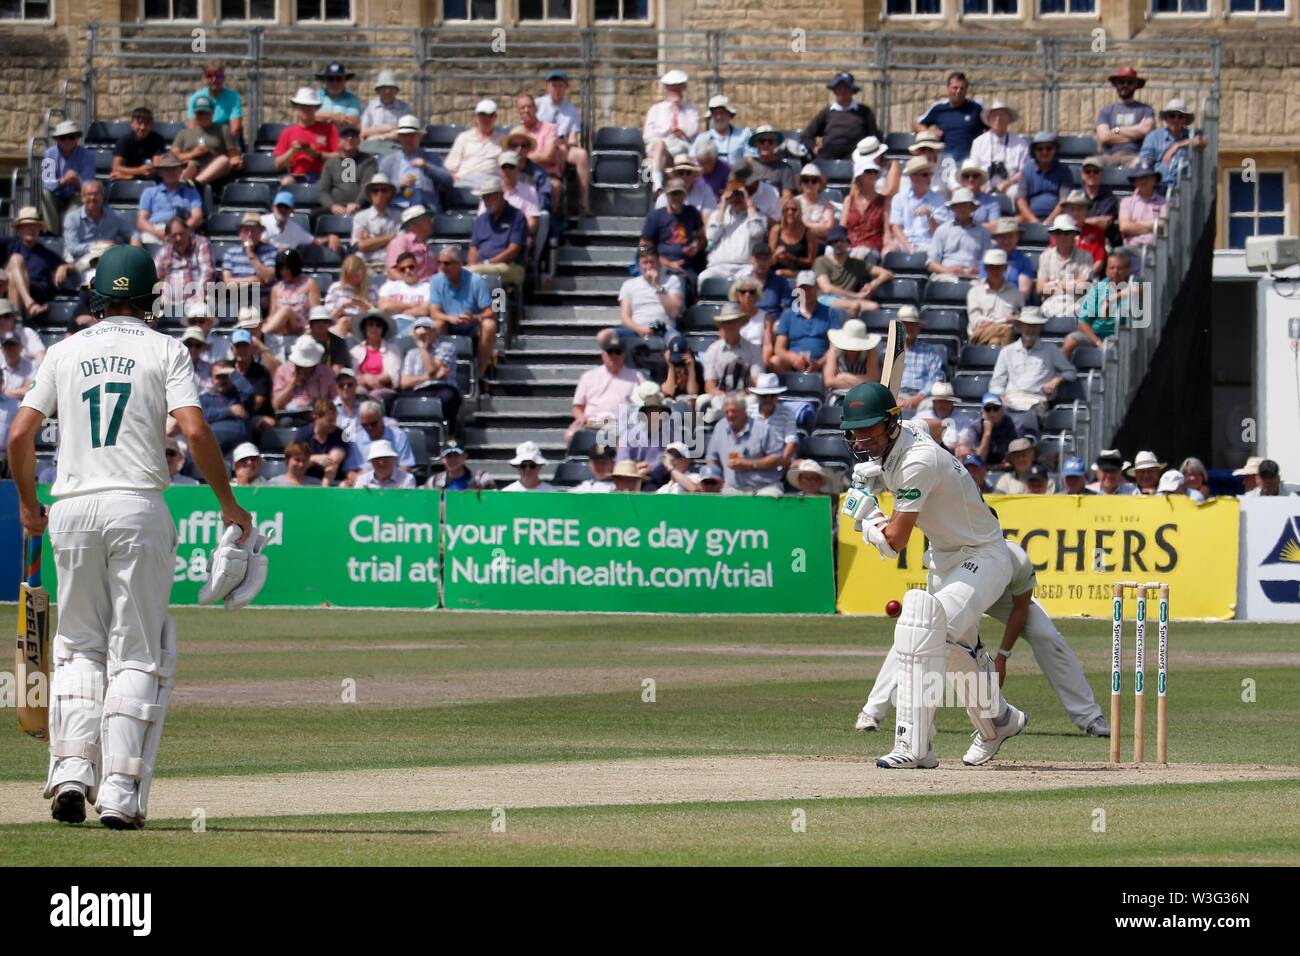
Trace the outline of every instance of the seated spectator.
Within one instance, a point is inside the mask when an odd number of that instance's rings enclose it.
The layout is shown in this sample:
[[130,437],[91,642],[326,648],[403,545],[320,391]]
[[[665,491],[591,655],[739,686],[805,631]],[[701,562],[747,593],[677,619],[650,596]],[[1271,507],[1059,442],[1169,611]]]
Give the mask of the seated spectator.
[[3,362],[0,366],[0,372],[4,372],[0,378],[4,383],[4,394],[10,398],[20,401],[24,398],[34,379],[37,367],[36,363],[25,357],[22,339],[12,331],[0,337],[0,350],[3,356]]
[[395,72],[389,69],[383,69],[378,74],[374,88],[376,95],[361,113],[360,128],[363,143],[378,142],[395,142],[401,118],[415,111],[406,101],[397,98],[399,89]]
[[[520,157],[517,153],[510,151],[503,151],[498,159],[500,177],[506,202],[525,216],[529,237],[529,244],[533,246],[545,242],[545,235],[538,235],[542,212],[539,197],[532,185],[521,180],[519,174]],[[486,211],[485,204],[481,201],[478,211],[480,215]]]
[[501,178],[481,178],[474,193],[481,198],[484,211],[475,219],[470,239],[468,269],[480,275],[497,275],[504,285],[522,286],[525,276],[526,251],[528,242],[528,226],[526,216],[506,201]]
[[[14,336],[19,340],[22,356],[31,361],[34,366],[39,366],[46,352],[46,348],[39,335],[34,329],[18,321],[18,313],[8,299],[0,297],[0,339]],[[0,448],[4,448],[4,443],[0,441]]]
[[[686,188],[685,204],[700,210],[711,210],[719,201],[720,196],[699,175],[701,169],[690,157],[675,160],[675,164],[669,168],[670,179],[680,179]],[[668,195],[662,192],[655,202],[655,208],[665,208],[668,203]]]
[[186,461],[186,455],[177,437],[168,435],[165,439],[165,456],[172,486],[195,486],[199,484],[197,480],[180,472]]
[[848,194],[843,203],[838,221],[848,232],[850,244],[850,256],[879,262],[885,245],[886,223],[890,201],[889,196],[877,191],[881,169],[874,160],[867,160],[854,167],[855,175]]
[[1118,214],[1119,198],[1115,196],[1111,187],[1103,185],[1104,167],[1100,157],[1094,156],[1085,159],[1081,166],[1082,190],[1090,203],[1085,222],[1102,230],[1106,243],[1112,246],[1122,245],[1122,241],[1118,227]]
[[982,495],[989,494],[993,491],[987,480],[987,468],[983,458],[977,453],[971,452],[960,456],[960,460]]
[[303,442],[294,441],[286,446],[284,454],[285,472],[269,480],[267,484],[274,487],[295,487],[316,486],[320,485],[320,480],[312,477],[307,473],[311,465],[311,454],[309,446]]
[[769,428],[767,422],[750,418],[743,393],[732,392],[723,399],[724,422],[719,423],[711,435],[706,456],[708,463],[722,467],[726,486],[740,492],[776,497],[780,496],[785,449],[784,438]]
[[206,96],[213,104],[213,123],[219,126],[227,126],[236,142],[243,146],[242,99],[239,93],[224,86],[226,67],[222,60],[214,60],[205,64],[203,68],[204,86],[192,92],[187,100],[187,119],[194,119],[194,103],[200,96]]
[[249,416],[245,404],[253,398],[252,388],[243,377],[233,375],[234,365],[229,359],[219,359],[210,365],[211,381],[199,397],[204,418],[211,428],[224,454],[252,437],[248,420]]
[[642,490],[642,486],[645,479],[638,469],[637,463],[629,460],[623,460],[616,464],[611,474],[611,480],[613,484],[613,491],[627,493],[638,493]]
[[[957,164],[950,155],[945,154],[946,148],[937,130],[928,129],[916,134],[913,143],[907,147],[907,151],[913,158],[923,160],[934,166],[932,187],[941,194],[945,203],[951,190],[958,188],[957,175]],[[903,176],[898,183],[901,190],[908,191],[912,189],[910,176]]]
[[[524,92],[516,96],[515,103],[520,122],[518,128],[522,128],[533,142],[530,154],[531,161],[544,170],[549,176],[552,194],[562,199],[565,169],[567,164],[568,140],[560,137],[554,123],[539,119],[536,100],[531,94]],[[535,197],[535,202],[540,203],[540,198]],[[525,181],[530,188],[532,183]],[[516,156],[516,165],[520,162]]]
[[[728,182],[743,186],[754,206],[767,220],[764,228],[769,228],[781,220],[781,192],[771,184],[762,180],[752,160],[746,159],[735,164],[730,172]],[[724,193],[728,187],[724,186]]]
[[846,321],[841,328],[829,332],[830,349],[823,370],[823,383],[827,392],[845,393],[857,385],[880,380],[880,368],[876,351],[881,341],[881,335],[867,333],[866,324],[857,318]]
[[1162,474],[1166,466],[1166,462],[1160,462],[1154,453],[1149,451],[1139,451],[1132,466],[1125,469],[1124,475],[1133,480],[1137,487],[1139,495],[1155,495]]
[[1088,213],[1091,204],[1083,190],[1076,189],[1071,191],[1062,202],[1063,213],[1054,220],[1050,228],[1052,234],[1048,247],[1055,244],[1058,230],[1057,225],[1063,222],[1063,217],[1072,222],[1078,231],[1075,246],[1093,260],[1094,274],[1098,276],[1103,272],[1106,253],[1106,240],[1104,231],[1098,226],[1089,222]]
[[1048,402],[1052,400],[1063,381],[1074,381],[1078,375],[1074,367],[1063,355],[1059,347],[1040,338],[1046,319],[1036,308],[1024,308],[1016,318],[1016,330],[1020,338],[999,351],[989,389],[1003,398],[1006,405],[1014,411],[1035,411],[1041,419],[1046,415]]
[[495,347],[498,325],[493,308],[493,297],[484,279],[476,273],[463,268],[460,247],[453,245],[442,247],[438,255],[439,273],[430,281],[429,296],[429,317],[436,323],[438,335],[460,334],[474,337],[480,378],[495,361]]
[[[752,246],[750,265],[733,284],[729,292],[729,299],[740,306],[749,321],[741,330],[742,337],[764,348],[765,365],[774,347],[774,331],[776,321],[793,300],[792,282],[774,271],[771,249],[765,241]],[[745,301],[747,291],[753,291],[755,300],[751,308]],[[752,284],[741,280],[753,280]]]
[[984,191],[984,186],[988,179],[988,175],[983,166],[968,158],[958,170],[958,178],[960,185],[970,191],[975,200],[976,206],[972,216],[973,221],[991,233],[1001,215],[1000,202],[995,194]]
[[1013,323],[1017,315],[1024,307],[1024,297],[1017,288],[1006,281],[1006,254],[1000,249],[989,249],[984,255],[983,262],[986,278],[971,285],[967,293],[968,337],[971,343],[1005,345],[1012,341],[1014,333]]
[[144,107],[138,107],[132,111],[129,122],[130,130],[122,135],[115,144],[108,179],[116,180],[153,179],[155,174],[153,165],[158,156],[167,151],[166,143],[155,130],[152,112]]
[[968,441],[974,436],[969,433],[964,421],[954,417],[955,401],[955,392],[952,385],[945,381],[936,381],[930,388],[928,401],[923,401],[917,410],[916,417],[929,427],[932,438],[950,450],[954,448],[964,432],[968,432],[965,436]]
[[466,458],[465,451],[454,442],[443,446],[441,454],[442,469],[431,476],[424,487],[454,491],[481,489],[492,489],[496,483],[485,474],[477,474],[465,464]]
[[105,193],[103,185],[98,180],[90,179],[81,187],[81,204],[69,209],[64,218],[62,230],[65,258],[81,272],[85,272],[89,267],[88,255],[93,244],[100,242],[112,244],[126,244],[131,242],[134,234],[126,219],[117,211],[105,205]]
[[1124,481],[1124,471],[1128,464],[1117,449],[1103,449],[1098,455],[1094,463],[1097,476],[1097,480],[1086,487],[1094,493],[1101,495],[1132,495],[1139,494],[1136,486]]
[[826,86],[834,97],[834,103],[818,112],[801,134],[801,141],[808,155],[820,160],[835,160],[848,158],[858,142],[868,136],[882,136],[871,109],[857,101],[854,96],[860,89],[850,72],[837,72]]
[[720,199],[731,172],[731,163],[718,157],[719,148],[711,139],[696,143],[694,161],[698,170],[698,181],[708,188],[713,198],[711,202],[700,208],[710,208]]
[[323,122],[333,123],[337,126],[351,125],[355,127],[360,123],[362,109],[360,99],[346,89],[346,83],[355,78],[355,74],[347,71],[343,64],[338,62],[331,62],[316,77],[323,81],[323,87],[318,93],[321,103],[318,114],[318,119]]
[[910,188],[902,189],[891,199],[889,211],[890,238],[886,244],[886,251],[896,250],[905,252],[928,251],[937,224],[947,220],[950,214],[943,195],[931,186],[935,166],[925,158],[913,157],[903,169],[910,182]]
[[209,363],[232,359],[231,345],[228,339],[212,334],[218,321],[212,310],[208,308],[205,300],[201,298],[193,298],[184,305],[184,327],[198,327],[203,333],[208,343],[201,354],[202,360]]
[[383,414],[383,406],[377,401],[370,399],[360,403],[357,419],[357,426],[351,440],[353,445],[343,467],[352,481],[366,466],[371,443],[383,439],[395,450],[399,469],[412,472],[416,466],[415,456],[406,433],[391,419],[386,419]]
[[71,120],[64,120],[57,124],[52,134],[53,144],[46,147],[41,165],[42,203],[46,210],[44,221],[51,232],[57,234],[65,212],[79,201],[82,184],[96,179],[95,154],[80,143],[82,132],[78,123]]
[[555,194],[551,178],[544,169],[531,160],[531,151],[536,144],[530,134],[521,126],[512,127],[503,144],[503,152],[514,152],[518,158],[517,168],[520,181],[531,185],[537,195],[538,203],[542,210],[555,215],[560,207],[555,204]]
[[619,291],[621,329],[617,329],[625,339],[661,335],[666,343],[681,336],[675,325],[683,310],[685,296],[680,277],[670,273],[661,275],[658,256],[653,247],[647,245],[640,248],[638,254],[639,275],[624,281]]
[[381,311],[366,312],[353,320],[352,334],[357,343],[351,349],[352,366],[356,373],[360,391],[368,396],[385,400],[394,395],[400,384],[403,356],[394,341],[397,332],[396,321]]
[[761,125],[751,134],[748,144],[755,152],[751,161],[757,170],[759,179],[773,186],[780,194],[782,199],[794,198],[798,192],[798,184],[794,173],[783,156],[778,154],[778,149],[784,142],[784,134],[769,125]]
[[682,180],[675,178],[668,181],[664,193],[668,198],[666,206],[652,210],[645,218],[641,233],[641,241],[654,243],[662,267],[676,271],[697,273],[706,267],[705,250],[707,242],[704,221],[699,210],[685,203],[686,187]]
[[[1022,437],[1014,440],[1009,444],[1006,457],[1010,470],[1002,474],[993,485],[996,493],[1013,495],[1055,493],[1055,486],[1043,466],[1036,461],[1037,451],[1036,446],[1031,439]],[[1030,485],[1039,481],[1045,482],[1037,492]],[[1032,471],[1036,466],[1038,473]]]
[[428,316],[430,308],[430,280],[420,280],[418,276],[419,266],[414,255],[408,251],[398,257],[394,268],[400,278],[384,281],[379,290],[379,310],[402,320],[398,325],[397,334],[404,334],[416,316]]
[[1179,470],[1183,478],[1184,487],[1190,497],[1194,495],[1199,497],[1200,502],[1208,501],[1214,498],[1209,486],[1207,469],[1200,459],[1193,457],[1187,457],[1182,463]]
[[708,127],[696,136],[691,148],[691,155],[699,159],[699,151],[707,141],[715,147],[712,156],[720,158],[729,165],[747,156],[751,132],[748,128],[737,128],[734,122],[737,112],[725,95],[715,95],[709,100],[708,109],[710,119]]
[[154,165],[161,179],[161,183],[147,187],[140,197],[136,225],[140,241],[148,247],[165,243],[167,223],[178,216],[182,217],[191,230],[198,231],[204,220],[202,197],[194,187],[181,182],[183,162],[173,154],[165,153],[158,158]]
[[1250,456],[1242,467],[1231,472],[1233,477],[1242,479],[1243,493],[1248,495],[1259,486],[1259,465],[1264,459],[1257,456]]
[[608,493],[616,490],[612,478],[614,470],[614,448],[608,445],[598,444],[593,447],[588,456],[588,465],[592,477],[583,480],[570,489],[570,493],[582,494],[595,493]]
[[[312,235],[292,217],[296,201],[294,195],[287,190],[280,190],[274,197],[271,212],[262,215],[261,220],[264,230],[264,239],[280,250],[294,250],[315,243]],[[336,237],[331,236],[334,240],[334,251],[338,251],[339,244]]]
[[[727,306],[713,318],[719,329],[719,338],[710,344],[701,357],[704,373],[704,392],[709,395],[721,395],[744,390],[756,382],[763,371],[762,348],[743,336],[747,321],[742,308]],[[744,297],[753,300],[753,295]]]
[[456,348],[453,342],[438,335],[433,320],[423,315],[412,323],[411,332],[416,344],[403,355],[399,389],[430,394],[439,399],[442,405],[445,420],[455,431],[458,427],[461,396],[456,377],[457,361]]
[[1055,133],[1044,131],[1034,134],[1031,145],[1032,161],[1026,163],[1022,170],[1019,194],[1016,200],[1018,219],[1023,222],[1051,222],[1061,211],[1061,200],[1071,191],[1073,182],[1071,172],[1057,157],[1057,138]]
[[1081,495],[1092,495],[1097,493],[1086,486],[1086,467],[1084,461],[1077,457],[1070,457],[1065,459],[1060,470],[1061,486],[1056,493],[1060,494]]
[[702,394],[704,389],[700,367],[685,338],[681,336],[669,340],[665,350],[665,361],[667,365],[664,382],[659,386],[666,399],[693,399]]
[[262,316],[258,307],[248,306],[239,310],[236,326],[238,330],[246,331],[251,339],[252,353],[256,360],[273,375],[287,358],[284,340],[278,336],[266,337],[262,331]]
[[1132,67],[1124,66],[1107,78],[1115,89],[1118,100],[1101,108],[1097,114],[1095,136],[1102,149],[1102,161],[1108,166],[1128,166],[1137,161],[1141,145],[1146,136],[1155,129],[1155,115],[1152,107],[1135,99],[1135,92],[1146,85],[1146,80],[1140,77]]
[[231,484],[238,487],[252,487],[264,485],[268,483],[260,476],[263,460],[257,446],[248,441],[235,448],[231,455],[231,459],[234,475],[234,479]]
[[668,167],[671,154],[669,144],[675,141],[688,148],[699,132],[699,110],[685,99],[688,76],[684,71],[674,69],[664,74],[660,81],[664,89],[664,99],[651,107],[647,112],[642,132],[647,164],[655,192],[663,188],[665,171]]
[[831,476],[819,463],[812,459],[804,459],[794,463],[787,474],[787,483],[801,496],[827,495],[833,493]]
[[827,253],[817,258],[812,268],[817,277],[819,300],[848,316],[858,316],[861,312],[876,310],[879,306],[872,297],[878,288],[893,277],[893,273],[882,267],[851,256],[848,232],[843,226],[837,225],[830,230]]
[[[999,219],[992,229],[992,244],[1006,253],[1007,257],[1006,277],[1007,281],[1018,288],[1028,302],[1033,293],[1037,271],[1033,262],[1025,253],[1017,248],[1020,237],[1020,225],[1014,217],[1004,217]],[[986,278],[987,274],[981,263],[980,278]]]
[[[209,388],[211,376],[211,364],[202,357],[208,348],[208,338],[201,328],[195,327],[190,327],[185,329],[180,338],[182,345],[186,348],[191,360],[192,370],[192,379],[196,392],[202,393]],[[169,431],[173,431],[180,426],[168,424]]]
[[988,175],[988,185],[993,192],[1006,194],[1014,199],[1018,193],[1022,170],[1029,158],[1030,150],[1028,140],[1018,134],[1009,132],[1010,125],[1018,122],[1018,114],[1001,99],[995,99],[980,117],[988,129],[976,137],[971,147],[970,161],[979,165]]
[[[782,201],[780,221],[771,226],[768,243],[774,254],[775,268],[779,275],[792,279],[801,271],[812,268],[821,244],[803,221],[802,208],[797,197],[788,197]],[[743,194],[742,190],[736,189],[735,194]]]
[[809,163],[803,166],[800,172],[798,182],[799,194],[797,198],[802,215],[802,220],[817,243],[824,243],[831,228],[837,221],[836,209],[822,197],[828,180],[815,164]]
[[325,349],[324,361],[336,370],[351,367],[351,355],[344,339],[331,331],[333,319],[327,307],[317,305],[310,310],[308,318],[308,335]]
[[770,367],[774,371],[818,372],[822,370],[829,345],[828,330],[842,326],[843,316],[818,299],[817,292],[817,274],[809,269],[797,277],[797,292],[791,306],[784,311],[777,323],[774,352]]
[[1200,133],[1189,128],[1194,121],[1194,114],[1187,110],[1183,100],[1175,97],[1167,102],[1159,118],[1165,125],[1148,133],[1143,140],[1139,153],[1139,162],[1155,167],[1165,185],[1172,188],[1190,169],[1190,148],[1201,150],[1205,149],[1206,141]]
[[699,469],[696,482],[699,493],[712,494],[730,494],[737,493],[725,486],[723,469],[717,465],[711,464],[706,464]]
[[1204,503],[1204,499],[1199,492],[1185,488],[1183,474],[1177,470],[1171,469],[1162,473],[1155,492],[1157,495],[1186,497],[1198,504]]
[[297,336],[307,331],[308,317],[311,309],[321,304],[321,294],[314,278],[304,275],[301,257],[295,248],[277,252],[274,266],[277,279],[271,290],[269,312],[262,329],[266,334]]
[[356,488],[396,489],[415,489],[417,480],[413,474],[396,468],[396,455],[391,445],[387,441],[379,440],[372,443],[368,455],[368,467],[363,470],[352,485]]
[[[395,134],[399,148],[388,153],[379,161],[378,169],[394,186],[396,192],[391,205],[400,210],[418,207],[426,209],[435,214],[446,207],[442,197],[455,185],[451,170],[436,153],[420,148],[420,142],[424,131],[415,115],[404,115],[400,120]],[[482,165],[479,161],[468,156],[471,151],[490,153],[494,172],[496,160],[501,151],[492,134],[478,146],[477,130],[468,130],[458,135],[457,142],[463,137],[471,137],[470,145],[462,148],[463,161],[476,170]]]
[[482,99],[476,106],[473,126],[457,135],[445,161],[446,170],[452,174],[456,184],[477,189],[484,180],[498,178],[497,162],[501,152],[500,135],[496,128],[497,106],[491,99]]
[[18,237],[0,236],[0,261],[3,265],[8,287],[8,297],[19,309],[29,322],[34,322],[47,313],[48,305],[58,287],[64,286],[72,274],[72,266],[63,262],[59,256],[38,241],[44,222],[34,207],[21,207],[11,224]]
[[501,490],[510,492],[527,491],[554,491],[559,490],[550,484],[541,480],[540,470],[547,462],[537,444],[531,441],[525,441],[517,447],[515,457],[509,462],[519,472],[519,478]]
[[238,328],[230,335],[230,345],[235,371],[247,381],[251,390],[251,396],[243,402],[250,414],[249,423],[256,437],[267,428],[274,427],[275,422],[271,415],[272,408],[271,399],[273,369],[269,369],[258,360],[258,349],[249,330]]
[[278,253],[275,246],[263,240],[264,227],[258,214],[251,211],[244,214],[238,226],[239,245],[225,251],[222,263],[222,279],[226,285],[245,285],[256,284],[268,286],[276,281]]
[[685,443],[673,442],[666,447],[664,457],[665,480],[657,490],[657,494],[675,494],[694,493],[699,491],[698,475],[692,474],[689,470],[690,466],[689,451]]
[[639,474],[656,486],[666,477],[662,460],[666,447],[666,438],[677,438],[672,432],[673,421],[664,419],[667,412],[661,390],[655,382],[647,380],[638,383],[631,396],[630,405],[635,411],[621,418],[615,458],[618,462],[631,462],[635,464]]
[[338,127],[318,117],[317,113],[322,104],[320,96],[309,87],[300,87],[291,99],[295,109],[295,123],[282,130],[272,153],[276,170],[285,174],[282,183],[303,182],[314,183],[319,180],[325,161],[337,152],[339,147]]
[[209,97],[201,95],[192,99],[190,105],[194,120],[194,125],[181,130],[172,141],[171,152],[185,164],[182,177],[185,181],[200,186],[220,183],[237,174],[244,168],[244,160],[236,139],[227,126],[218,126],[213,122],[214,104]]
[[618,419],[620,406],[628,402],[642,377],[638,372],[626,367],[623,340],[614,329],[605,329],[596,335],[597,345],[602,349],[601,364],[583,373],[576,388],[573,403],[573,421],[566,434],[566,442],[581,428],[598,429],[607,423]]
[[946,82],[946,98],[933,103],[914,125],[916,132],[936,129],[953,161],[958,164],[962,163],[970,154],[974,140],[986,129],[982,116],[984,111],[979,101],[967,99],[968,81],[963,73],[954,71],[948,75]]
[[378,276],[386,273],[386,255],[387,247],[399,233],[401,228],[400,213],[390,205],[395,192],[392,183],[384,173],[376,173],[367,182],[365,192],[369,205],[353,215],[351,240],[353,247],[365,266]]
[[1246,496],[1257,497],[1290,496],[1297,494],[1294,490],[1282,482],[1280,476],[1280,468],[1277,462],[1271,459],[1261,459],[1258,464],[1258,486],[1248,492]]
[[183,218],[175,217],[166,225],[166,242],[153,253],[158,280],[162,285],[164,299],[174,308],[195,296],[205,296],[214,279],[215,267],[212,259],[211,246],[207,237],[194,234]]
[[899,402],[905,407],[917,408],[924,402],[936,382],[946,380],[947,353],[943,346],[918,340],[923,325],[920,314],[915,306],[905,305],[898,309],[897,317],[904,325],[906,355],[903,374],[899,389]]
[[566,163],[574,169],[579,182],[579,215],[590,216],[589,196],[591,184],[590,157],[588,153],[581,145],[581,120],[577,110],[566,98],[568,86],[567,74],[563,70],[553,69],[547,75],[545,86],[547,95],[536,101],[537,113],[540,120],[554,124],[557,129],[557,135],[566,142]]
[[1079,227],[1073,217],[1062,215],[1052,222],[1052,245],[1040,255],[1036,288],[1042,304],[1041,311],[1045,317],[1075,316],[1080,302],[1090,286],[1094,268],[1092,256],[1075,245]]
[[1062,347],[1065,358],[1072,360],[1073,351],[1081,346],[1102,347],[1105,341],[1115,334],[1117,324],[1127,326],[1130,319],[1139,315],[1139,303],[1134,303],[1132,299],[1141,297],[1140,286],[1129,281],[1130,257],[1126,252],[1116,251],[1107,256],[1106,277],[1090,287],[1077,308],[1078,327],[1066,339]]
[[787,468],[793,461],[798,447],[799,433],[791,406],[781,401],[779,397],[787,391],[787,387],[781,384],[779,376],[773,372],[760,374],[755,383],[746,390],[753,397],[748,400],[747,413],[753,421],[765,423],[770,431],[779,437],[784,445],[780,467]]
[[310,454],[306,475],[318,481],[323,486],[342,484],[345,462],[352,450],[337,422],[337,410],[330,400],[318,399],[312,407],[312,422],[302,426],[294,433],[294,441],[306,445]]
[[[710,215],[705,231],[709,249],[706,268],[699,276],[701,280],[708,278],[735,278],[750,262],[752,246],[765,238],[767,227],[766,219],[755,207],[752,199],[740,183],[730,182],[722,199]],[[680,180],[672,180],[669,184],[670,191],[680,184]]]
[[355,371],[348,367],[341,367],[336,372],[336,385],[337,393],[334,402],[338,417],[338,424],[344,435],[345,440],[354,441],[359,427],[360,406],[364,403],[358,392]]
[[1119,202],[1119,224],[1120,232],[1128,246],[1143,246],[1153,244],[1158,229],[1163,229],[1168,210],[1164,196],[1156,190],[1159,176],[1154,167],[1139,163],[1128,170],[1128,176],[1134,187],[1134,192]]
[[429,253],[428,244],[433,232],[433,213],[422,205],[407,207],[401,214],[401,232],[386,245],[385,258],[386,272],[388,279],[401,279],[396,268],[399,256],[408,253],[413,255],[418,266],[417,276],[420,281],[431,278],[438,270],[437,258]]
[[308,338],[301,338],[295,342],[291,349],[287,360],[276,369],[272,382],[272,406],[275,411],[295,412],[311,409],[317,399],[326,399],[332,402],[338,394],[335,382],[335,373],[328,364],[322,362],[325,353],[320,344]]
[[361,142],[359,130],[354,124],[346,123],[339,127],[339,151],[324,163],[319,184],[321,211],[341,216],[352,216],[360,211],[364,197],[362,192],[363,186],[372,180],[378,169],[378,158],[360,153]]
[[1011,444],[1014,440],[1023,437],[1019,426],[1013,419],[1006,415],[1002,398],[995,393],[987,392],[982,399],[982,416],[977,432],[976,452],[990,468],[1009,467],[1003,464]]

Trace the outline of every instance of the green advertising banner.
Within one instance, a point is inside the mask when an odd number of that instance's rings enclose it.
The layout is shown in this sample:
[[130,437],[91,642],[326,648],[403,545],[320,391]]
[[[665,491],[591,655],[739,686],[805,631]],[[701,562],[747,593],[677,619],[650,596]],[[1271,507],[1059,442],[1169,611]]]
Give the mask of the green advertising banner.
[[831,498],[771,498],[701,495],[446,492],[444,599],[447,608],[509,610],[734,613],[834,613],[835,595],[831,540]]
[[[272,539],[264,551],[269,560],[268,580],[253,606],[289,605],[403,608],[433,608],[438,606],[440,492],[431,490],[395,490],[252,487],[235,489],[238,501],[253,514],[258,528]],[[206,576],[209,557],[224,530],[215,498],[209,488],[180,486],[164,492],[179,534],[171,599],[172,605],[194,605]],[[46,586],[54,593],[56,570],[47,535],[44,565]]]

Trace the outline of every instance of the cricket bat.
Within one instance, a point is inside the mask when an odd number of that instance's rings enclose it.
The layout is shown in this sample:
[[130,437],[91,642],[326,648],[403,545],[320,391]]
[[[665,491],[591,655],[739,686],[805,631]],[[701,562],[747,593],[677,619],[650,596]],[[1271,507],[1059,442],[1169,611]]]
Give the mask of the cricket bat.
[[15,666],[19,699],[17,711],[20,728],[28,735],[42,740],[48,737],[49,682],[51,655],[49,632],[49,593],[41,584],[41,535],[24,540],[26,567],[19,594],[17,640]]
[[884,360],[880,381],[887,386],[897,400],[905,363],[905,333],[903,323],[899,320],[891,320],[888,324],[888,333]]

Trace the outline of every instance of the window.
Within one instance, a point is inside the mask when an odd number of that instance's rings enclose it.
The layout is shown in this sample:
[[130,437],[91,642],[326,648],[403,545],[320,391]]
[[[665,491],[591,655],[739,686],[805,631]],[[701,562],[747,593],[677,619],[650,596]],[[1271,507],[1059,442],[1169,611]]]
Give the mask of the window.
[[1019,0],[963,0],[963,13],[967,16],[1017,16],[1019,12]]
[[1255,14],[1281,14],[1286,12],[1286,0],[1229,0],[1230,13]]
[[596,21],[643,21],[649,19],[649,0],[594,0],[594,16]]
[[464,21],[486,21],[495,22],[499,20],[496,0],[443,0],[443,19],[447,21],[457,20]]
[[351,0],[296,0],[296,9],[295,14],[297,22],[352,22]]
[[886,13],[890,16],[905,17],[942,16],[941,0],[887,0]]
[[1167,15],[1202,15],[1207,13],[1207,0],[1151,0],[1151,11],[1154,16]]
[[572,0],[519,0],[519,11],[520,19],[527,21],[552,20],[569,21],[573,20]]
[[276,0],[220,0],[220,16],[223,21],[273,21],[277,20],[276,9]]
[[1247,237],[1258,235],[1282,235],[1286,233],[1285,187],[1284,174],[1280,172],[1256,171],[1254,182],[1244,181],[1240,170],[1228,173],[1228,244],[1230,248],[1243,249]]
[[1064,15],[1096,15],[1096,5],[1095,0],[1039,0],[1039,16]]
[[198,0],[143,0],[142,7],[142,18],[147,21],[186,20],[198,20]]
[[0,0],[0,20],[21,20],[44,21],[52,19],[51,0]]

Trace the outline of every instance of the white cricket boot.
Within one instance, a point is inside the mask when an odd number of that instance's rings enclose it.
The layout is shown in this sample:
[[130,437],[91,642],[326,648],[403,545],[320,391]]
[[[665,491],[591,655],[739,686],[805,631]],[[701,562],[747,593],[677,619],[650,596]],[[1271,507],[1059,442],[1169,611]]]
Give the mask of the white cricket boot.
[[854,727],[855,731],[875,732],[879,730],[880,724],[878,719],[870,715],[864,710],[858,714]]
[[997,732],[992,738],[985,738],[978,729],[972,735],[973,743],[963,758],[963,763],[969,766],[977,766],[986,763],[996,755],[1002,743],[1020,733],[1028,723],[1028,715],[1007,703],[1003,716],[994,721]]
[[1085,729],[1085,734],[1092,737],[1105,738],[1109,738],[1111,732],[1109,724],[1103,716],[1097,716]]

